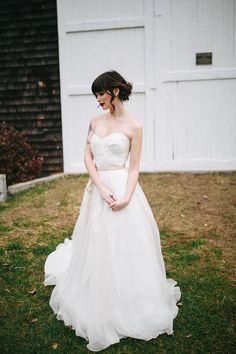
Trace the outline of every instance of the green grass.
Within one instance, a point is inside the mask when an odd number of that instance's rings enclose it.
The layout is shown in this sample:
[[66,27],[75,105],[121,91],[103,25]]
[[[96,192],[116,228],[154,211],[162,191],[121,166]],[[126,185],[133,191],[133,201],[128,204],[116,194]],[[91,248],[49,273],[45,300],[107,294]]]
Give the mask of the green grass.
[[[89,353],[84,339],[76,336],[74,331],[65,326],[63,322],[57,320],[49,305],[50,294],[53,288],[43,286],[44,266],[47,255],[55,249],[56,245],[72,234],[74,222],[78,216],[79,204],[87,178],[83,176],[74,176],[65,179],[54,181],[21,193],[7,201],[1,208],[0,214],[2,221],[0,225],[1,238],[0,255],[1,260],[0,277],[1,314],[0,319],[0,354],[48,354],[52,353],[69,354],[78,354]],[[170,336],[164,334],[147,342],[132,338],[125,338],[118,343],[100,352],[106,354],[185,354],[231,354],[235,353],[234,326],[235,295],[231,277],[232,261],[224,256],[224,245],[212,243],[211,239],[223,241],[225,237],[219,232],[211,229],[208,233],[199,234],[197,224],[194,228],[199,235],[194,237],[188,233],[174,230],[174,225],[160,218],[159,226],[161,234],[162,247],[167,273],[167,277],[175,279],[180,287],[182,295],[180,301],[178,315],[174,321],[174,334]],[[153,178],[154,174],[144,174],[140,177],[145,179],[145,183],[148,187],[148,178]],[[69,218],[71,207],[75,208],[73,215]],[[42,205],[48,208],[43,214]],[[153,211],[157,214],[160,206]],[[165,188],[169,188],[165,178]],[[52,201],[52,195],[56,198],[50,206]],[[76,195],[74,191],[80,194],[80,198]],[[62,189],[63,195],[58,194]]]

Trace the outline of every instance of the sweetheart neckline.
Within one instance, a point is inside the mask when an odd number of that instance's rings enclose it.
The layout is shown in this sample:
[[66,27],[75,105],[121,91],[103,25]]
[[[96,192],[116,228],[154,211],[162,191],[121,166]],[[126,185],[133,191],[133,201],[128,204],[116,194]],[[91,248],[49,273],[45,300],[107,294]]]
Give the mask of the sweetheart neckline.
[[127,138],[130,142],[132,140],[125,134],[121,132],[115,132],[105,135],[107,136],[101,137],[96,133],[94,132],[91,138],[91,140],[94,135],[95,135],[101,140],[103,140],[111,136],[116,134],[120,134]]

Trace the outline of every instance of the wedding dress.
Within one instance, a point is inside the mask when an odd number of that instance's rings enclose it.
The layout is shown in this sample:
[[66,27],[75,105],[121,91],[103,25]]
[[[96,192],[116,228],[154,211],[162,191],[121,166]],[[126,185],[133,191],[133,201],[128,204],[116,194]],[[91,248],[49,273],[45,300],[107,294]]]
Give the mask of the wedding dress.
[[[127,206],[118,211],[113,211],[102,198],[97,188],[89,178],[84,192],[79,216],[75,224],[71,239],[67,238],[47,257],[44,268],[45,274],[44,285],[55,285],[52,291],[49,303],[58,320],[63,320],[65,325],[74,330],[76,335],[85,338],[88,343],[87,348],[92,351],[99,351],[115,343],[119,342],[121,338],[131,337],[148,341],[163,333],[173,334],[173,321],[178,312],[177,303],[181,296],[180,288],[176,286],[177,282],[171,278],[167,279],[161,248],[159,230],[145,195],[139,183],[137,183],[131,200]],[[124,197],[128,174],[128,169],[125,165],[129,155],[130,147],[130,139],[125,134],[117,132],[109,134],[103,138],[94,133],[90,142],[95,164],[101,179],[115,194],[118,199]]]

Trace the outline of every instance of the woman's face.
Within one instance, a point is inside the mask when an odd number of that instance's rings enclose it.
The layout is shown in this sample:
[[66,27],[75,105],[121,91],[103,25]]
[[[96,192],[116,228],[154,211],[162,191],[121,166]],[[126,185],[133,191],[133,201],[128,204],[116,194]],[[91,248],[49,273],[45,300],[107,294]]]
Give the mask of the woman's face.
[[[112,95],[107,93],[106,91],[96,92],[96,98],[98,102],[102,108],[104,110],[109,109],[113,110],[113,108],[110,102]],[[113,105],[115,102],[115,99],[114,101],[113,99]],[[116,92],[113,93],[117,94]],[[114,98],[116,99],[118,97]]]

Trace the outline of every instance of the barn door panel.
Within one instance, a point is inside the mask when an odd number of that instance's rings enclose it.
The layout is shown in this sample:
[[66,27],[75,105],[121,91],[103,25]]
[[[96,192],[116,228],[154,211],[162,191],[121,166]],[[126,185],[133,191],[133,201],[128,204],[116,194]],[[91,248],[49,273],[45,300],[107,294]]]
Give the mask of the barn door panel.
[[101,108],[97,108],[97,103],[91,92],[91,84],[95,77],[105,71],[112,69],[116,70],[133,83],[134,90],[130,100],[125,104],[128,110],[140,121],[144,128],[143,147],[141,161],[141,170],[153,170],[153,95],[152,90],[154,65],[152,53],[152,20],[153,16],[152,1],[132,0],[109,1],[109,7],[107,1],[101,0],[96,1],[72,0],[58,0],[59,55],[60,61],[61,92],[63,134],[63,140],[65,172],[80,172],[85,171],[83,156],[84,143],[90,118],[95,115],[103,112]]

